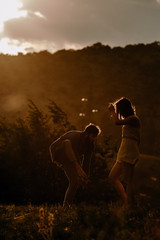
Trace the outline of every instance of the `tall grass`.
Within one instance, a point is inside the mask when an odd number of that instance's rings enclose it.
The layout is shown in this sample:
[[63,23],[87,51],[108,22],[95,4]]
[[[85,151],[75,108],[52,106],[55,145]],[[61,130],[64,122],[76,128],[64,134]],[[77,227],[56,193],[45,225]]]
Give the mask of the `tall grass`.
[[143,204],[142,202],[137,202],[137,205],[131,209],[125,209],[121,208],[119,203],[111,203],[107,204],[104,202],[99,202],[99,205],[88,205],[84,203],[67,207],[63,207],[60,205],[50,205],[32,206],[34,205],[23,206],[7,205],[9,206],[0,205],[0,239],[10,240],[15,239],[21,240],[24,239],[30,239],[61,240],[65,239],[76,240],[108,240],[106,239],[114,240],[118,239],[119,240],[160,240],[160,210]]

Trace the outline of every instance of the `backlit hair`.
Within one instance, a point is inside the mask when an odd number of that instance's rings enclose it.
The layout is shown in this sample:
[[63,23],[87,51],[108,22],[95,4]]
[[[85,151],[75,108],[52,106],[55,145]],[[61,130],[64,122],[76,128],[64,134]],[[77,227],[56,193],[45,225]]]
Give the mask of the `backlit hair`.
[[89,134],[93,134],[97,136],[98,135],[102,132],[101,131],[100,127],[95,125],[91,123],[89,124],[85,127],[84,132]]
[[129,116],[134,115],[136,113],[135,108],[131,103],[130,100],[124,97],[121,98],[114,103],[115,109],[115,110],[120,116],[121,119],[121,116],[125,118]]

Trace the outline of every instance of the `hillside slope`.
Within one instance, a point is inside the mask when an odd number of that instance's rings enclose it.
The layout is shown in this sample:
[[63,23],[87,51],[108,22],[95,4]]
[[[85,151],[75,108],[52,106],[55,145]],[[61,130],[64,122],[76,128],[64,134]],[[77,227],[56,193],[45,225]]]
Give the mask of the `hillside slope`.
[[[119,47],[111,48],[98,43],[80,50],[75,51],[71,50],[62,50],[52,54],[45,52],[14,56],[0,55],[0,84],[1,82],[0,95],[1,104],[0,108],[1,114],[9,117],[18,116],[25,113],[27,109],[27,98],[31,99],[44,109],[50,99],[52,99],[69,115],[70,121],[74,123],[78,128],[83,128],[86,123],[93,122],[100,125],[104,134],[113,136],[118,145],[120,141],[120,130],[114,127],[110,121],[107,109],[108,102],[113,101],[121,96],[125,96],[131,99],[136,106],[138,114],[142,123],[142,131],[141,152],[160,156],[160,123],[160,116],[159,112],[160,106],[159,94],[160,84],[160,47],[158,42],[149,44],[128,45],[124,48]],[[81,112],[85,113],[85,117],[78,116]],[[87,98],[89,101],[81,101],[82,98]],[[96,108],[98,112],[91,111]]]

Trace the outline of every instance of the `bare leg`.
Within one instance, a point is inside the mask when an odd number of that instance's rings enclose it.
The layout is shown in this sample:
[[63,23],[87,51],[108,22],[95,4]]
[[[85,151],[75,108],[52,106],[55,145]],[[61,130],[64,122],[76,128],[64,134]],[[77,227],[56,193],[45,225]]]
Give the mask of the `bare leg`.
[[65,148],[60,150],[56,152],[54,157],[57,162],[61,164],[62,164],[63,168],[69,183],[65,195],[63,203],[63,205],[68,204],[66,203],[70,204],[73,202],[77,189],[79,185],[79,178],[76,166],[74,162],[73,161],[74,154],[71,146],[69,142],[66,141],[64,146]]
[[119,177],[122,175],[123,171],[123,163],[120,163],[116,162],[111,171],[109,175],[109,179],[111,182],[112,183],[113,183],[116,189],[124,203],[125,204],[127,204],[128,203],[127,198],[127,196],[124,188],[122,184],[119,180]]
[[127,194],[128,202],[129,204],[134,202],[134,187],[133,183],[134,169],[134,165],[127,163],[124,162],[123,165],[124,163],[124,176],[126,181],[127,187]]
[[73,202],[78,186],[78,175],[77,170],[75,166],[72,162],[68,162],[67,164],[64,164],[64,170],[69,182],[68,188],[67,188],[64,199],[63,203],[63,207],[67,202],[67,204],[71,204]]

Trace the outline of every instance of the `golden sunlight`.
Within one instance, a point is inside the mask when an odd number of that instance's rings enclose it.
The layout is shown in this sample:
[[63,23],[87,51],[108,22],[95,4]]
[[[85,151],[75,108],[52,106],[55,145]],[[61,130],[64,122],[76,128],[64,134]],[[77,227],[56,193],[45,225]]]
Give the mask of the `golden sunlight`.
[[0,53],[14,55],[18,55],[19,52],[20,54],[20,52],[24,54],[27,52],[25,51],[23,46],[21,46],[18,40],[12,40],[8,38],[2,38],[0,41]]
[[12,19],[16,18],[23,17],[27,16],[27,11],[23,10],[20,10],[21,7],[22,9],[23,4],[18,0],[0,0],[0,32],[2,32],[4,27],[4,22],[9,20]]
[[[18,53],[22,53],[25,54],[28,52],[33,52],[33,48],[35,51],[39,51],[47,48],[48,44],[43,41],[42,43],[36,42],[35,44],[34,42],[30,43],[28,42],[15,39],[12,39],[7,37],[3,37],[3,31],[5,34],[5,22],[10,21],[13,19],[20,18],[24,17],[24,18],[28,16],[28,11],[26,10],[22,10],[23,4],[20,0],[0,0],[0,34],[1,32],[2,36],[0,39],[0,54],[18,55]],[[37,11],[35,11],[34,14],[36,17],[46,19],[44,15]]]

